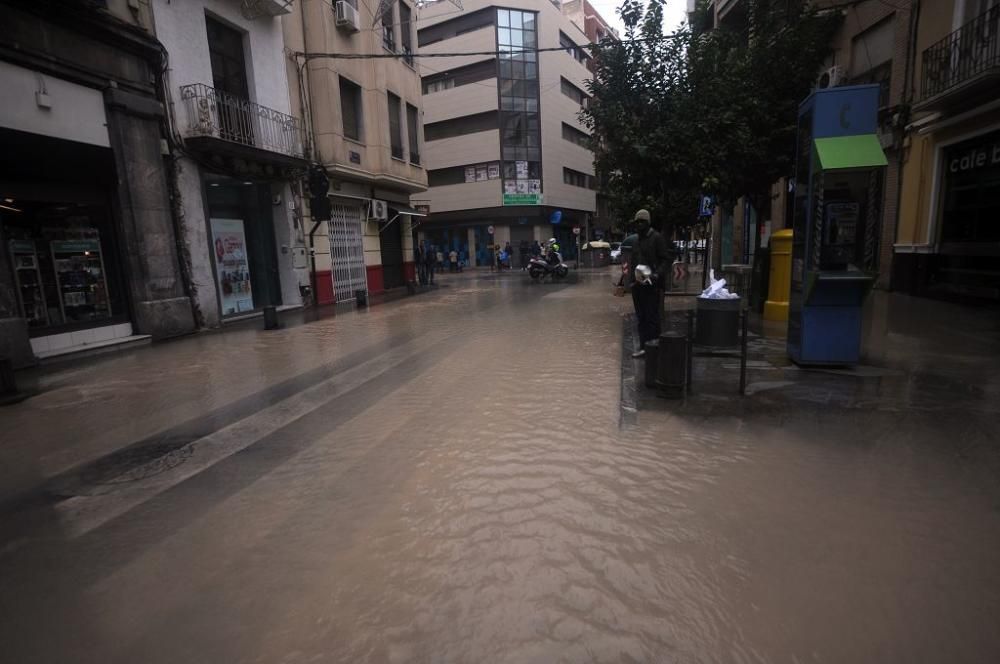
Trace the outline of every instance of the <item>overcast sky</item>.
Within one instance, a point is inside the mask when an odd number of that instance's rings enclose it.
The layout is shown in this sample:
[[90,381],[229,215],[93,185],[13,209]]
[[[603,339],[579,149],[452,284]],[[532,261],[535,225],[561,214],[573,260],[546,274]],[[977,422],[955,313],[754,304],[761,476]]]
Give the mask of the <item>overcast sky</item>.
[[[669,33],[679,27],[686,17],[687,0],[665,0],[664,7],[665,32]],[[590,0],[590,2],[607,22],[624,36],[624,27],[620,18],[616,13],[621,4],[621,0]]]

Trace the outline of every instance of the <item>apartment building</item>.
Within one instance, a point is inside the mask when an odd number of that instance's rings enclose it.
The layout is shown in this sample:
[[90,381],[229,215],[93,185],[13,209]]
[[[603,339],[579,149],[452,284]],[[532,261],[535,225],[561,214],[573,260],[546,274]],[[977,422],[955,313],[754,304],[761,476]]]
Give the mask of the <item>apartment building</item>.
[[290,12],[291,0],[185,0],[151,0],[155,34],[166,50],[163,92],[168,108],[178,203],[178,220],[197,318],[200,326],[215,327],[225,322],[259,314],[264,307],[301,306],[302,288],[310,282],[304,259],[302,223],[295,213],[295,184],[306,167],[300,122],[291,115],[281,20]]
[[[330,180],[331,220],[315,222],[307,215],[315,257],[316,299],[321,304],[353,300],[358,290],[374,294],[402,286],[415,278],[412,227],[424,214],[410,205],[411,196],[416,198],[428,188],[423,146],[421,85],[414,54],[416,41],[416,5],[407,0],[298,2],[284,21],[285,41],[291,56],[287,62],[294,115],[304,119],[310,161],[321,164]],[[329,58],[328,53],[350,54],[356,58]]]
[[[423,9],[417,41],[421,54],[487,53],[420,59],[429,190],[422,197],[431,211],[419,230],[419,239],[446,251],[455,250],[468,265],[488,265],[491,259],[490,245],[511,243],[512,247],[556,236],[568,257],[575,255],[574,226],[586,227],[596,209],[593,156],[586,146],[588,135],[578,116],[587,103],[588,53],[582,46],[590,42],[582,27],[564,14],[559,2],[518,0],[498,5],[482,0],[465,0],[461,14],[446,2]],[[561,47],[565,50],[537,53],[530,49]]]

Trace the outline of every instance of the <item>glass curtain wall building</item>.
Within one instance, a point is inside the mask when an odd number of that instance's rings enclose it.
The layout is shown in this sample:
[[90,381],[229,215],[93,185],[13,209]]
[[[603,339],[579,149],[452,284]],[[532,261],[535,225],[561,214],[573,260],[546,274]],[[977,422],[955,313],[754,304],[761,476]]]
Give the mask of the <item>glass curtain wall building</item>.
[[497,8],[498,77],[500,110],[503,195],[506,201],[516,201],[523,204],[540,204],[542,191],[541,168],[541,147],[539,95],[538,54],[532,50],[538,48],[536,12],[503,9]]

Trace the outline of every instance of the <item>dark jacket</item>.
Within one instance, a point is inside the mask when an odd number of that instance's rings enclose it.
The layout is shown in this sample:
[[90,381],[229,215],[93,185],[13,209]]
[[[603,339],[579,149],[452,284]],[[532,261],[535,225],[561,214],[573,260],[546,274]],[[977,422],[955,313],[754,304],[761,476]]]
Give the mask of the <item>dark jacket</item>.
[[665,278],[671,262],[671,257],[665,237],[655,230],[650,230],[646,236],[637,239],[633,250],[630,265],[633,271],[637,265],[646,265],[650,267],[656,277],[653,284],[663,289],[666,282]]

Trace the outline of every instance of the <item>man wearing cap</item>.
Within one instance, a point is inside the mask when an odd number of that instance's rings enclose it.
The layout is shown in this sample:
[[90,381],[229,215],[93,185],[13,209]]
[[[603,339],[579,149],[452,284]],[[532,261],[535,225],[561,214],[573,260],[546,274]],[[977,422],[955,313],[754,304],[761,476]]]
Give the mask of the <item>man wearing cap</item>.
[[659,337],[661,330],[661,314],[666,276],[670,263],[670,257],[666,241],[660,233],[652,229],[649,211],[641,208],[634,216],[634,222],[637,238],[632,254],[630,269],[634,271],[636,266],[645,264],[652,272],[647,283],[634,282],[632,291],[638,322],[640,349],[633,353],[633,357],[643,357],[645,353],[644,347],[645,343]]

